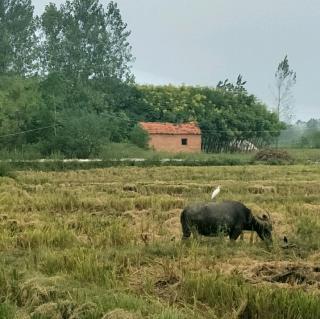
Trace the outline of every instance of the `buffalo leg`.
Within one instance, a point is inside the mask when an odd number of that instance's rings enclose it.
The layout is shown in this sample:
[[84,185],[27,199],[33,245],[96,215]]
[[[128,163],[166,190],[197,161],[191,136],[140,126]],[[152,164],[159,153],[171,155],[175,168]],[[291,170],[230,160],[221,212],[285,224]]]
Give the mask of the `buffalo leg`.
[[186,239],[190,237],[191,235],[191,231],[185,211],[184,210],[181,214],[180,222],[181,222],[182,229],[183,235],[182,239]]
[[191,232],[193,236],[194,239],[198,240],[199,238],[199,234],[195,226],[194,226],[192,227],[191,228]]
[[240,229],[234,228],[236,229],[232,229],[229,234],[229,236],[230,240],[234,240],[235,241],[240,235],[241,233],[242,235],[242,230]]

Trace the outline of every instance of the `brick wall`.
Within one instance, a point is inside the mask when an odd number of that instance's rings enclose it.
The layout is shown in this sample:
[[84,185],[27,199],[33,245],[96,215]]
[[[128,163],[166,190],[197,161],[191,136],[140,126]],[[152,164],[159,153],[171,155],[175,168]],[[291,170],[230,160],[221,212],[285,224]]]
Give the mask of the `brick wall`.
[[[201,152],[201,135],[180,135],[158,134],[150,134],[150,138],[149,145],[158,151],[162,151],[173,152],[177,153],[180,152]],[[187,145],[182,145],[182,139],[187,139]]]

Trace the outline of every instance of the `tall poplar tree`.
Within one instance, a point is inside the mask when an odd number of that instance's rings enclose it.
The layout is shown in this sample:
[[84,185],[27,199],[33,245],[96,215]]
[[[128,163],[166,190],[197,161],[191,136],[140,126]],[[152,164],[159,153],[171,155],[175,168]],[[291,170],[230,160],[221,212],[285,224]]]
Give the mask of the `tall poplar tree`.
[[20,75],[28,75],[34,73],[38,67],[36,62],[38,58],[37,43],[37,21],[34,15],[34,9],[31,0],[0,0],[0,74],[3,74],[11,72]]
[[282,119],[287,122],[290,122],[293,116],[293,102],[292,89],[296,82],[296,73],[290,67],[287,54],[279,64],[275,73],[275,87],[276,91],[275,93],[276,111],[278,116],[278,120]]
[[49,72],[63,72],[69,77],[85,80],[92,79],[105,79],[112,78],[122,81],[131,80],[131,75],[130,66],[133,58],[128,40],[130,33],[127,29],[127,25],[122,20],[120,12],[117,6],[114,2],[110,2],[105,10],[98,0],[69,0],[58,9],[52,4],[47,6],[41,20],[45,38],[44,42],[45,52],[45,66]]

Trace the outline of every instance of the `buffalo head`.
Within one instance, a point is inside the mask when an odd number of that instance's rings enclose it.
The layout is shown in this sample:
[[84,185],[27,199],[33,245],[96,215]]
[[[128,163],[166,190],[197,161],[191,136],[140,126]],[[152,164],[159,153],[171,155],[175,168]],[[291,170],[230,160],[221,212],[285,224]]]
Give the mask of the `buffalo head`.
[[267,240],[272,241],[272,223],[271,218],[269,212],[267,216],[267,214],[263,214],[262,216],[256,216],[255,219],[255,229],[259,236],[262,240]]

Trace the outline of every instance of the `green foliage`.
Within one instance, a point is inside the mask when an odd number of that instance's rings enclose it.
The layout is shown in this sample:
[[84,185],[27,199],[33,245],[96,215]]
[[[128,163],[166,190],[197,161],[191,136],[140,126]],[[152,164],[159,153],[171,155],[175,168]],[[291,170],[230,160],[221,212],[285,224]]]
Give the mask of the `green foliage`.
[[[217,88],[181,86],[134,86],[131,65],[133,59],[131,47],[128,41],[130,33],[116,3],[110,0],[105,8],[99,0],[68,0],[58,8],[55,4],[48,4],[39,20],[33,17],[33,8],[30,0],[8,0],[0,4],[1,31],[0,40],[0,144],[2,150],[11,153],[24,153],[26,148],[43,156],[49,156],[53,153],[59,153],[63,156],[82,157],[96,156],[101,151],[104,144],[129,142],[145,149],[149,138],[136,124],[140,121],[166,121],[176,123],[197,121],[202,131],[203,146],[206,151],[222,151],[238,140],[248,140],[257,146],[270,144],[278,134],[282,126],[274,115],[252,95],[247,92],[241,74],[234,85],[227,80],[218,84]],[[42,37],[41,46],[36,45],[40,33]]]
[[289,147],[299,146],[302,137],[305,131],[303,127],[298,126],[294,125],[289,125],[286,129],[282,131],[278,139],[278,146],[282,148]]
[[15,176],[15,174],[12,167],[9,163],[5,162],[0,162],[0,177],[7,177],[14,178]]
[[0,27],[1,31],[0,38],[0,75],[11,72],[21,75],[27,75],[35,72],[37,65],[38,43],[37,45],[38,37],[36,32],[37,30],[37,21],[33,14],[34,9],[31,0],[2,0],[0,3]]
[[20,148],[12,149],[14,150],[2,149],[0,152],[0,159],[3,160],[21,161],[22,160],[35,160],[40,159],[42,155],[39,150],[39,145],[35,144],[23,144]]
[[110,141],[111,136],[115,134],[118,128],[113,125],[111,120],[107,116],[86,112],[70,112],[62,114],[59,120],[60,124],[57,129],[56,134],[51,137],[51,140],[43,141],[42,144],[42,152],[46,154],[50,154],[55,151],[59,151],[66,156],[73,157],[87,158],[91,156],[96,155],[100,152],[102,145]]
[[289,148],[291,149],[287,149],[288,153],[295,159],[295,162],[304,163],[304,164],[319,163],[320,161],[320,149],[311,149],[293,148]]
[[279,137],[279,146],[284,147],[288,147],[311,148],[320,148],[320,134],[319,136],[320,128],[320,120],[310,119],[308,122],[299,121],[295,124],[288,126],[286,130],[282,131]]
[[[107,141],[119,142],[127,140],[132,125],[127,126],[127,115],[121,110],[125,110],[132,91],[128,85],[132,80],[130,65],[133,59],[128,39],[130,33],[122,18],[116,3],[110,1],[105,10],[98,0],[68,1],[58,9],[54,4],[49,4],[41,17],[39,27],[43,37],[40,48],[34,43],[38,40],[37,21],[33,16],[33,8],[30,0],[10,0],[0,3],[0,20],[2,32],[0,38],[0,122],[1,146],[11,152],[27,144],[38,145],[43,155],[59,152],[67,156],[90,156],[98,153],[101,145]],[[41,77],[28,78],[20,77],[38,73]],[[19,75],[13,77],[12,72]],[[70,122],[69,128],[66,122]]]
[[132,158],[145,158],[148,156],[148,152],[142,149],[135,145],[126,143],[108,143],[103,146],[100,155],[101,158],[107,160],[111,159]]
[[225,313],[230,309],[235,309],[236,317],[257,318],[265,319],[274,318],[315,318],[320,315],[319,300],[318,296],[310,296],[301,290],[292,290],[279,289],[271,290],[267,287],[262,287],[256,288],[248,285],[239,277],[227,278],[218,274],[211,274],[209,275],[203,275],[189,276],[182,286],[182,290],[185,296],[192,300],[206,304],[213,308],[215,314],[220,318],[228,318]]
[[143,102],[149,104],[151,111],[145,115],[145,119],[151,121],[165,121],[177,123],[193,121],[197,121],[202,131],[202,134],[204,147],[207,151],[216,150],[216,144],[228,146],[230,142],[237,140],[252,140],[259,145],[268,145],[279,135],[280,129],[284,128],[283,124],[278,121],[276,114],[268,111],[265,105],[259,102],[253,95],[249,95],[243,87],[242,78],[238,79],[239,84],[231,85],[228,82],[220,85],[216,88],[183,86],[179,87],[171,86],[138,86],[139,90],[142,92],[144,97]]
[[141,148],[146,149],[148,148],[148,143],[150,138],[147,132],[144,130],[138,125],[136,125],[131,131],[129,136],[129,140],[134,144]]
[[31,130],[39,127],[34,119],[38,115],[41,99],[39,88],[39,81],[35,78],[24,79],[17,76],[0,76],[0,135],[4,137],[0,141],[0,145],[10,149],[14,148],[18,145],[24,144],[32,141],[33,132],[29,132],[28,134],[20,134],[21,132]]
[[320,148],[320,130],[318,129],[312,129],[310,130],[309,130],[301,137],[300,142],[298,145],[303,148]]
[[115,78],[121,80],[131,80],[130,65],[133,59],[131,52],[131,48],[127,40],[130,34],[127,30],[127,26],[123,21],[119,10],[116,3],[110,1],[105,11],[99,0],[69,0],[59,9],[53,4],[49,4],[46,8],[41,18],[41,22],[45,37],[43,53],[45,53],[44,66],[50,72],[61,72],[71,78],[76,79],[80,78],[84,80],[93,79]]
[[7,319],[14,319],[15,317],[15,308],[14,306],[7,303],[1,303],[0,306],[0,318]]
[[[41,153],[48,156],[53,152],[60,152],[67,156],[81,154],[96,155],[103,144],[103,138],[96,138],[99,134],[104,137],[104,141],[121,142],[129,140],[140,147],[145,147],[147,143],[147,135],[138,128],[133,126],[136,119],[180,122],[197,120],[202,130],[204,143],[208,144],[208,151],[212,142],[229,143],[237,139],[260,140],[260,143],[267,144],[271,142],[280,126],[273,114],[267,111],[265,107],[255,102],[255,98],[244,93],[238,94],[220,89],[185,87],[165,87],[139,86],[135,88],[116,81],[81,80],[77,81],[71,80],[62,74],[52,73],[42,81],[35,79],[24,79],[6,76],[0,79],[0,106],[2,110],[0,117],[2,123],[1,130],[1,135],[9,135],[0,141],[3,147],[10,149],[20,148],[23,144],[39,144]],[[91,133],[85,133],[85,128],[92,129]],[[98,147],[91,145],[95,140]],[[109,89],[105,91],[103,83]],[[89,143],[84,135],[91,139]]]

